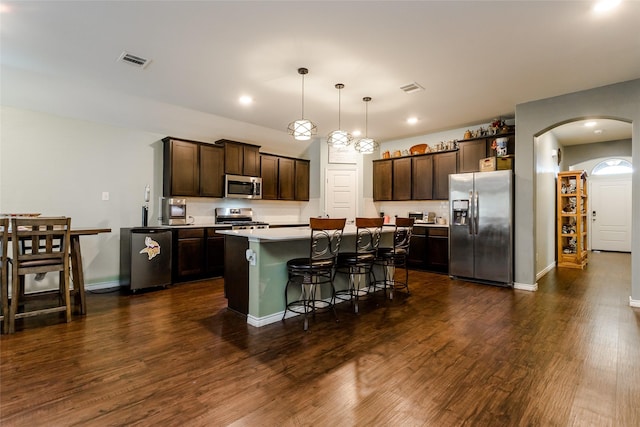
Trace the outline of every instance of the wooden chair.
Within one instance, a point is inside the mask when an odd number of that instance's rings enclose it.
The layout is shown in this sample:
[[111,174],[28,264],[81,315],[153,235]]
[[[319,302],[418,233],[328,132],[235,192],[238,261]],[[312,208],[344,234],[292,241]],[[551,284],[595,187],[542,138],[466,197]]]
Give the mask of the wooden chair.
[[[346,219],[320,218],[310,218],[310,225],[311,231],[309,256],[304,258],[297,258],[287,261],[288,279],[284,292],[285,302],[285,310],[283,316],[283,322],[288,311],[304,315],[304,330],[308,330],[308,314],[315,315],[318,310],[332,310],[337,322],[337,316],[335,308],[335,288],[333,284],[334,270]],[[299,292],[293,301],[289,301],[289,293],[291,285],[298,285]],[[323,295],[321,287],[328,288],[329,292]]]
[[8,248],[9,226],[9,218],[0,218],[0,288],[1,308],[0,319],[3,324],[3,333],[8,333],[9,329],[9,322],[8,287]]
[[[41,218],[13,218],[11,223],[13,255],[11,261],[13,266],[12,273],[12,293],[9,316],[9,332],[13,333],[15,329],[15,319],[64,311],[67,322],[71,321],[71,308],[69,278],[70,218],[61,217],[51,218],[39,217]],[[52,307],[35,309],[18,312],[19,305],[26,299],[25,290],[25,275],[43,274],[49,272],[59,272],[58,304]],[[33,293],[28,296],[36,295],[40,293]]]
[[[336,273],[349,274],[348,289],[336,292],[336,298],[344,300],[350,300],[354,308],[354,312],[358,313],[359,309],[358,304],[360,297],[365,297],[369,294],[370,286],[375,286],[376,279],[373,268],[381,238],[383,223],[384,219],[380,217],[373,218],[355,218],[355,224],[357,228],[357,233],[354,252],[343,252],[339,253],[337,258]],[[361,284],[364,278],[364,286]],[[367,279],[371,280],[367,285]]]
[[[386,289],[390,290],[389,297],[393,300],[393,290],[406,289],[408,295],[410,293],[408,283],[408,277],[409,273],[407,261],[409,252],[410,241],[414,222],[414,218],[396,218],[395,223],[394,242],[392,247],[379,248],[375,264],[382,265],[384,273],[384,280],[376,282],[376,288],[380,283],[386,295]],[[395,274],[397,268],[402,268],[405,272],[404,279],[398,280]]]

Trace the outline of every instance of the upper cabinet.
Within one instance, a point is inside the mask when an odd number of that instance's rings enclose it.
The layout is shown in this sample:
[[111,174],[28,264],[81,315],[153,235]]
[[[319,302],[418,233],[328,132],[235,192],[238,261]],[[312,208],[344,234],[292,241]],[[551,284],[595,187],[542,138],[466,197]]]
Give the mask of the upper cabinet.
[[309,171],[309,160],[297,159],[268,154],[261,154],[261,172],[263,193],[261,198],[276,200],[294,200],[309,201],[309,184],[310,180]]
[[513,155],[515,148],[515,137],[514,133],[505,133],[458,141],[459,153],[459,173],[474,172],[480,171],[480,160],[492,156],[496,156],[496,151],[493,147],[494,141],[506,139],[506,152],[500,154],[503,156]]
[[260,176],[260,159],[259,146],[252,145],[223,139],[216,141],[216,144],[224,144],[224,152],[225,156],[224,165],[225,174],[243,175],[248,176]]
[[411,185],[412,175],[412,159],[409,157],[392,159],[393,167],[393,200],[411,200],[412,196],[412,189]]
[[223,197],[223,175],[224,155],[222,147],[193,141],[183,140],[168,137],[163,139],[164,151],[163,195],[166,197],[177,196],[208,197]]
[[448,175],[457,172],[457,151],[442,152],[373,161],[373,201],[387,201],[448,199]]
[[166,138],[163,139],[164,147],[164,159],[163,192],[164,196],[199,196],[199,144],[193,142]]
[[434,181],[434,190],[433,198],[436,200],[447,200],[449,197],[449,175],[457,173],[457,162],[458,156],[456,151],[438,153],[433,155],[434,168],[434,173],[433,177]]
[[373,197],[374,201],[386,201],[393,200],[392,194],[393,170],[393,165],[391,160],[377,160],[373,162]]
[[433,156],[429,155],[430,156],[417,156],[411,159],[412,161],[412,198],[418,200],[429,200],[433,199]]
[[302,159],[295,159],[295,200],[302,201],[308,201],[310,197],[310,161]]

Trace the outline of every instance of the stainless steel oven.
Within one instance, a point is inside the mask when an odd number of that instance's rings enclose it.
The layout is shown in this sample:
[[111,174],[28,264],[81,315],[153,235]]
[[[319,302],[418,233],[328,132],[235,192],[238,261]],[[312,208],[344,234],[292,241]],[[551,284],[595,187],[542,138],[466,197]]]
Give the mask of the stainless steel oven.
[[226,174],[225,177],[225,197],[230,198],[262,199],[262,177],[255,177]]

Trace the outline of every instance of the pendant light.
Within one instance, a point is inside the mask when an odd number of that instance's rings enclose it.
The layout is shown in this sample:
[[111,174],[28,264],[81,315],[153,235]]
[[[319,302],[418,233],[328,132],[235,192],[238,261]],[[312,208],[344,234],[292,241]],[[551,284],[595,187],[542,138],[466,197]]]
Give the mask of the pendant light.
[[368,137],[368,103],[373,99],[370,97],[364,97],[363,100],[365,103],[365,137],[358,140],[354,146],[355,150],[363,154],[370,154],[374,152],[379,146],[377,142],[373,139]]
[[308,74],[308,68],[299,68],[298,72],[302,77],[302,114],[301,119],[291,122],[288,126],[288,133],[294,137],[294,139],[302,141],[308,140],[317,133],[317,128],[315,124],[309,120],[304,118],[304,75]]
[[339,83],[334,86],[338,89],[339,97],[339,103],[338,126],[338,130],[331,132],[328,136],[327,143],[335,147],[347,147],[351,143],[353,139],[352,135],[345,131],[341,130],[340,116],[341,110],[340,111],[341,103],[340,91],[344,88],[344,84]]

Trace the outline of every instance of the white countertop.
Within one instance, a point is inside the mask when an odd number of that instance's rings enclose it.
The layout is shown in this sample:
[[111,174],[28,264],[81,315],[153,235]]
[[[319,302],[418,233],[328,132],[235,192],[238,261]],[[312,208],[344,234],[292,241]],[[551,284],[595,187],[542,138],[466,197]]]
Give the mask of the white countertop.
[[[295,240],[310,239],[311,232],[309,227],[286,227],[284,228],[256,229],[234,230],[222,230],[217,233],[227,235],[244,237],[248,238],[250,242],[275,242],[291,240]],[[346,225],[343,232],[343,236],[353,235],[357,235],[357,228],[353,225]],[[387,231],[392,232],[391,227]]]

